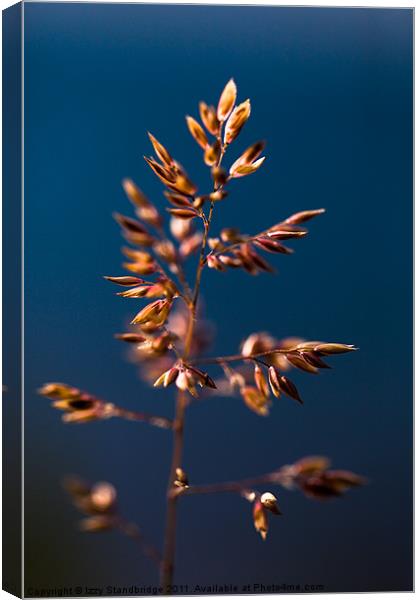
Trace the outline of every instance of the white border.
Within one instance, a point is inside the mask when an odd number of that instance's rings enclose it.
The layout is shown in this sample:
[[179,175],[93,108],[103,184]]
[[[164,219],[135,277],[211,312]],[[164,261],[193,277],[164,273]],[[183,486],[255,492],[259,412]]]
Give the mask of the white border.
[[[379,2],[371,0],[353,1],[346,5],[336,2],[330,2],[326,0],[319,0],[315,2],[305,2],[289,0],[285,2],[278,0],[264,3],[257,0],[240,0],[239,2],[222,0],[210,0],[206,2],[198,0],[183,0],[179,3],[175,0],[157,0],[138,2],[142,4],[227,5],[282,6],[305,7],[325,7],[348,8],[354,7],[377,8],[415,8],[415,2],[404,2],[400,0],[383,0]],[[24,573],[24,423],[24,340],[24,187],[24,51],[24,3],[22,9],[22,56],[21,60],[22,78],[22,87],[21,116],[22,122],[21,143],[22,195],[21,199],[22,221],[22,280],[21,317],[22,321],[21,342],[22,358],[21,363],[22,383],[21,408],[22,444],[21,448],[22,452],[22,573]],[[374,594],[397,600],[405,598],[405,593],[383,592]],[[134,4],[137,2],[129,2],[122,0],[90,0],[96,3]],[[415,83],[417,79],[417,65],[419,64],[418,45],[415,43]],[[11,0],[0,0],[0,6],[2,10],[17,2]],[[359,594],[348,593],[350,594],[333,594],[338,597],[342,595],[349,599],[357,598]],[[418,154],[414,154],[414,175],[419,167]],[[416,119],[414,125],[414,140],[418,139],[419,128]],[[420,264],[419,257],[419,248],[415,244],[415,264]],[[0,591],[0,600],[12,598],[7,592]],[[420,358],[415,354],[415,373],[420,367]],[[70,0],[25,0],[25,2],[49,1],[60,2],[66,2]],[[414,232],[419,222],[418,210],[414,217]],[[329,594],[316,594],[317,598],[328,600]],[[419,566],[419,560],[415,555],[415,575]],[[419,331],[419,325],[415,321],[415,340]],[[261,599],[265,598],[270,599],[274,595],[257,595]],[[239,596],[221,596],[221,598],[231,598],[237,600]],[[398,508],[395,513],[389,517],[398,519]],[[418,283],[415,279],[414,293],[418,291]],[[419,533],[419,526],[416,522],[415,529],[415,534]],[[417,103],[416,98],[414,105],[416,115]],[[22,591],[24,588],[24,580],[22,575]],[[303,597],[302,593],[296,596]],[[1,91],[1,78],[0,80],[0,93]],[[417,457],[417,452],[415,452],[415,460]],[[415,421],[413,427],[415,433]],[[392,540],[388,541],[392,546]],[[417,508],[417,501],[414,507]],[[418,464],[417,459],[414,464]],[[119,600],[116,596],[114,600]]]

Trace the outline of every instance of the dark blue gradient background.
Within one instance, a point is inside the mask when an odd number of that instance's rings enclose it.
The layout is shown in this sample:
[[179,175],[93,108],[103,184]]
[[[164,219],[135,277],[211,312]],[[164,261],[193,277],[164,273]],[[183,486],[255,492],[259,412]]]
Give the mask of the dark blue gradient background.
[[129,175],[163,208],[161,187],[141,158],[149,150],[146,129],[160,138],[206,190],[208,181],[199,150],[184,125],[184,114],[197,114],[197,100],[215,101],[228,78],[235,76],[241,99],[252,98],[253,114],[230,157],[260,137],[267,140],[267,162],[258,174],[234,183],[231,196],[217,207],[215,229],[236,225],[252,233],[296,211],[324,206],[328,213],[314,223],[292,257],[275,257],[279,277],[205,272],[203,287],[209,317],[215,321],[219,334],[213,352],[234,352],[245,334],[268,329],[280,337],[292,335],[356,343],[361,352],[333,360],[335,369],[316,378],[298,374],[294,376],[306,401],[304,409],[289,401],[275,402],[270,418],[260,418],[248,411],[239,400],[221,398],[196,404],[188,412],[184,468],[197,483],[255,475],[314,452],[329,455],[336,466],[366,474],[371,484],[331,503],[314,503],[298,493],[279,492],[284,517],[275,520],[265,545],[253,531],[248,504],[235,496],[189,497],[180,502],[176,581],[180,584],[323,584],[326,591],[409,590],[412,586],[412,18],[411,10],[119,5],[30,3],[25,5],[25,218],[26,394],[25,415],[26,587],[151,584],[157,581],[154,569],[130,541],[115,534],[84,536],[75,527],[78,517],[60,488],[60,478],[69,472],[113,482],[119,490],[121,508],[127,517],[138,521],[157,544],[162,539],[165,491],[171,445],[170,434],[141,425],[116,421],[79,426],[62,426],[58,415],[34,390],[45,381],[66,381],[124,406],[172,415],[172,394],[150,391],[139,380],[113,333],[123,329],[135,305],[118,298],[100,275],[120,273],[120,235],[110,213],[129,210],[119,182]]

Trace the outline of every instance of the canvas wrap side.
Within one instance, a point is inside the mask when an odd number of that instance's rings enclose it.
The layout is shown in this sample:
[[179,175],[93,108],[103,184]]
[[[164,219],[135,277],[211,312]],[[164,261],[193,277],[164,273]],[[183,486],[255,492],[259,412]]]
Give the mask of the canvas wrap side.
[[22,383],[23,377],[21,372],[22,358],[21,336],[22,330],[22,280],[22,205],[21,201],[22,185],[21,143],[22,75],[21,53],[22,45],[22,16],[23,4],[19,3],[8,8],[2,12],[3,84],[3,188],[3,248],[3,449],[3,576],[2,589],[16,596],[22,597],[22,491],[21,487],[22,465],[21,419],[22,409]]

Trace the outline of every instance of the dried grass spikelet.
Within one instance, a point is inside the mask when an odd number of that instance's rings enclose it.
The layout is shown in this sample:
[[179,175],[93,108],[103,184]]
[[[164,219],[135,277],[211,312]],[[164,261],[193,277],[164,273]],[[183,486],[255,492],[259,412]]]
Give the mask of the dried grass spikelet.
[[231,166],[229,172],[231,177],[236,178],[255,172],[261,165],[264,160],[264,157],[257,160],[265,146],[264,142],[260,141],[249,147]]
[[79,520],[79,527],[80,531],[88,533],[94,533],[112,530],[115,525],[114,520],[105,515],[98,515],[90,517]]
[[265,333],[252,333],[245,339],[241,346],[241,352],[242,356],[247,357],[257,353],[272,349],[275,343],[275,339]]
[[179,247],[179,253],[182,258],[186,258],[193,254],[199,250],[202,244],[203,235],[199,231],[186,238],[182,241]]
[[233,174],[231,172],[231,176],[235,178],[241,177],[253,174],[258,170],[265,160],[265,157],[261,157],[261,158],[250,164],[237,167]]
[[213,135],[217,135],[219,131],[220,124],[216,114],[216,110],[214,106],[209,106],[203,101],[199,103],[199,109],[200,117],[204,125],[209,132]]
[[242,397],[247,407],[257,414],[261,416],[268,416],[269,412],[269,402],[267,397],[257,388],[252,386],[246,385],[240,391]]
[[66,490],[70,495],[73,503],[78,510],[89,516],[79,522],[79,527],[82,531],[89,532],[96,532],[109,530],[115,527],[117,523],[116,516],[116,509],[117,495],[114,486],[107,482],[98,482],[92,486],[77,477],[68,477],[64,482],[64,486]]
[[172,367],[161,374],[158,378],[154,383],[154,387],[161,387],[159,386],[167,387],[175,382],[179,374],[179,369],[176,367]]
[[165,185],[169,186],[169,184],[175,184],[176,176],[173,171],[169,168],[164,166],[159,163],[154,159],[152,157],[148,157],[144,156],[146,162],[157,176]]
[[307,456],[295,462],[292,466],[295,475],[298,476],[313,474],[313,473],[327,470],[330,466],[331,462],[327,457],[321,456]]
[[137,286],[123,292],[120,292],[116,295],[126,298],[159,298],[157,297],[175,298],[179,296],[179,293],[174,283],[165,277],[160,277],[156,283]]
[[301,404],[303,404],[303,400],[302,400],[296,387],[292,381],[288,378],[283,375],[279,379],[279,384],[282,391],[291,398],[295,400]]
[[134,250],[131,248],[126,248],[126,247],[122,249],[123,254],[129,258],[133,262],[123,263],[123,267],[127,270],[141,275],[147,275],[155,273],[157,269],[157,265],[153,257],[149,252]]
[[186,196],[182,194],[166,190],[163,192],[166,197],[170,203],[179,208],[189,207],[193,206],[188,196]]
[[224,143],[227,145],[233,142],[239,134],[242,128],[248,119],[250,115],[251,111],[251,107],[250,100],[248,99],[236,107],[231,114],[226,124],[224,135]]
[[252,243],[242,243],[239,247],[234,249],[232,252],[235,256],[241,260],[241,265],[250,275],[257,275],[261,272],[273,272],[273,269],[270,264],[261,257],[254,248]]
[[280,398],[282,389],[280,385],[280,381],[279,380],[280,378],[276,370],[273,366],[270,366],[268,371],[269,379],[269,384],[272,392],[275,397]]
[[157,157],[167,167],[171,167],[174,162],[170,154],[164,146],[148,131],[148,135],[153,147]]
[[322,343],[318,344],[313,348],[315,352],[317,352],[323,355],[329,355],[340,354],[350,352],[357,350],[357,348],[353,345],[334,343]]
[[212,168],[211,172],[214,182],[215,186],[218,188],[226,183],[228,179],[228,176],[225,170],[221,167],[216,165]]
[[[197,384],[201,388],[205,387],[215,389],[216,385],[212,378],[205,372],[191,365],[183,365],[178,368],[178,373],[176,377],[176,386],[182,391],[188,391],[193,397],[198,398],[198,393],[196,388]],[[159,378],[155,384],[162,385],[162,381]]]
[[110,418],[115,415],[115,407],[112,403],[107,403],[93,396],[74,387],[59,383],[47,383],[38,390],[38,393],[54,401],[51,405],[55,408],[64,412],[62,420],[67,423],[79,423]]
[[192,196],[197,192],[197,187],[190,179],[188,175],[182,165],[178,162],[174,160],[172,171],[175,175],[175,181],[166,185],[175,191],[188,196]]
[[237,90],[236,85],[233,79],[230,79],[223,90],[220,97],[217,109],[217,117],[219,121],[223,123],[229,116],[235,104],[237,95]]
[[266,492],[261,495],[260,501],[261,500],[262,505],[271,512],[276,515],[280,515],[282,514],[278,506],[277,498],[270,492]]
[[156,326],[162,326],[165,322],[169,314],[172,304],[171,300],[165,299],[167,300],[157,300],[149,304],[140,311],[134,318],[131,322],[131,324],[145,324],[150,322]]
[[221,145],[218,139],[214,143],[206,146],[203,157],[204,161],[207,166],[212,166],[216,165],[219,160],[221,149]]
[[261,154],[265,146],[265,141],[258,141],[246,149],[242,154],[232,165],[229,170],[230,174],[233,175],[237,167],[252,164]]
[[331,470],[329,458],[321,456],[309,456],[301,459],[288,467],[287,472],[292,481],[309,497],[316,499],[322,500],[334,497],[340,496],[351,488],[360,486],[366,484],[366,479],[355,473],[344,470]]
[[194,139],[200,146],[204,151],[208,145],[208,140],[205,132],[198,122],[194,118],[190,116],[186,116],[186,120],[188,128],[191,134]]
[[306,372],[313,374],[318,374],[318,368],[304,358],[304,355],[296,352],[291,353],[287,353],[286,358],[290,364],[299,369]]
[[225,199],[228,195],[228,194],[227,190],[223,189],[219,189],[209,194],[209,200],[213,202],[218,202]]
[[128,287],[140,285],[147,282],[143,279],[132,276],[119,276],[115,277],[109,276],[104,276],[104,279],[121,286]]
[[275,228],[277,229],[272,229],[268,230],[266,235],[269,239],[278,240],[286,240],[300,238],[305,236],[309,233],[305,230],[291,230],[279,229]]
[[114,509],[116,501],[117,496],[115,488],[107,482],[97,482],[92,488],[90,492],[90,498],[92,505],[96,511],[101,512],[109,512]]
[[194,378],[196,383],[201,387],[207,387],[212,389],[216,389],[216,385],[212,378],[211,378],[209,374],[191,365],[188,365],[188,369],[189,373],[191,373]]
[[185,219],[180,219],[176,217],[172,217],[170,220],[170,230],[175,239],[181,242],[182,241],[189,237],[193,229],[191,220]]
[[292,254],[293,250],[283,245],[279,242],[271,239],[265,235],[263,235],[256,238],[253,242],[256,246],[260,247],[263,250],[272,253]]
[[211,255],[208,255],[206,260],[208,268],[214,269],[220,271],[224,271],[225,267],[219,256],[214,255],[210,254]]
[[177,251],[173,242],[167,239],[163,239],[158,242],[154,245],[154,249],[157,255],[161,258],[167,263],[171,265],[177,262]]
[[268,520],[266,511],[260,499],[256,499],[253,506],[253,518],[254,526],[256,530],[261,536],[261,538],[265,541],[268,531]]
[[122,181],[123,188],[126,194],[130,201],[137,207],[141,207],[141,208],[149,206],[150,203],[148,199],[145,195],[131,179],[127,178]]
[[145,222],[155,227],[161,227],[162,223],[162,219],[158,211],[136,184],[130,179],[124,179],[122,184],[126,194],[135,207],[137,216]]
[[254,380],[257,387],[260,392],[265,398],[269,398],[269,387],[265,376],[263,371],[257,363],[254,368]]
[[189,208],[185,207],[187,208],[171,208],[167,209],[170,214],[178,219],[186,220],[190,220],[194,218],[199,217],[199,215],[198,211],[193,208]]
[[198,398],[198,393],[196,387],[196,382],[194,377],[192,373],[189,369],[181,369],[176,380],[176,386],[182,391],[188,391],[194,398]]
[[360,486],[365,483],[365,479],[351,472],[335,470],[336,471],[327,471],[310,475],[298,481],[303,492],[309,497],[321,500],[339,496],[351,488]]
[[175,475],[176,477],[173,483],[175,487],[184,488],[188,488],[189,486],[189,482],[188,477],[184,470],[182,468],[178,467],[177,467],[175,471]]
[[124,341],[131,344],[139,344],[144,343],[146,339],[144,335],[139,334],[130,332],[127,333],[115,334],[114,337],[119,340]]
[[51,399],[57,400],[64,399],[70,399],[72,398],[77,399],[80,395],[81,391],[77,388],[66,384],[59,383],[53,382],[55,383],[47,383],[42,386],[38,391],[38,393]]
[[152,246],[155,241],[155,239],[147,230],[143,225],[136,220],[130,217],[127,217],[115,212],[114,217],[121,227],[126,240],[136,245],[147,246]]
[[308,210],[299,212],[292,215],[285,220],[285,223],[292,224],[299,224],[307,221],[317,216],[326,212],[325,208],[320,208],[322,209]]

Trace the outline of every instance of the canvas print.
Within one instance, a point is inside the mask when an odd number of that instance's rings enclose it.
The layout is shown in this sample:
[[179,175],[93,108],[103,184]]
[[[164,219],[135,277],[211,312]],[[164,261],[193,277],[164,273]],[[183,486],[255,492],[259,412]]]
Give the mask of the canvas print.
[[[15,237],[4,242],[7,255],[15,248],[20,260],[5,306],[20,306],[4,331],[12,338],[18,325],[22,343],[4,370],[4,415],[15,424],[6,451],[6,517],[4,588],[21,597],[70,597],[403,591],[412,590],[412,245],[413,11],[392,9],[30,2],[13,7],[3,17],[11,87],[23,102],[23,114],[12,114],[3,144],[15,142],[21,150],[22,190],[16,182],[11,190],[24,201],[4,208],[7,223],[16,225]],[[8,458],[13,450],[22,458],[22,470]]]

